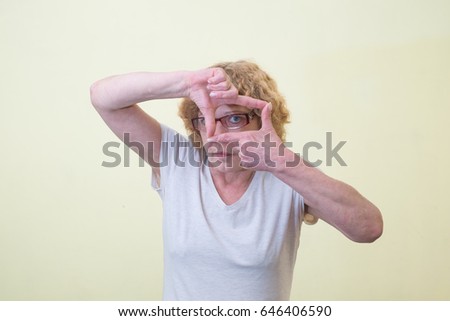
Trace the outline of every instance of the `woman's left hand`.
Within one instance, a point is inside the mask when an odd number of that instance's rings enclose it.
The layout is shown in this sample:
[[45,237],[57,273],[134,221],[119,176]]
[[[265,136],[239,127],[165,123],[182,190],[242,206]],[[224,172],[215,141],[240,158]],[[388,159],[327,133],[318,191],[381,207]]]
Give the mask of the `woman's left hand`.
[[285,147],[273,127],[271,118],[272,104],[267,102],[261,113],[262,127],[258,130],[235,132],[228,132],[209,138],[207,142],[216,142],[222,144],[226,150],[227,144],[233,144],[233,148],[238,148],[241,161],[241,167],[255,170],[268,171],[274,171],[279,164],[281,156],[284,156]]

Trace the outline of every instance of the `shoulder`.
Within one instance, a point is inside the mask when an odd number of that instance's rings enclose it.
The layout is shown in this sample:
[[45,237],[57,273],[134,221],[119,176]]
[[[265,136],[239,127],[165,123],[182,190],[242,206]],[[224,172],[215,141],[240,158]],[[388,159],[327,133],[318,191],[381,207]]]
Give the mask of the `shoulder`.
[[164,124],[161,124],[161,134],[162,142],[171,142],[176,140],[179,141],[189,141],[189,139],[185,136],[179,133],[179,132],[172,128]]

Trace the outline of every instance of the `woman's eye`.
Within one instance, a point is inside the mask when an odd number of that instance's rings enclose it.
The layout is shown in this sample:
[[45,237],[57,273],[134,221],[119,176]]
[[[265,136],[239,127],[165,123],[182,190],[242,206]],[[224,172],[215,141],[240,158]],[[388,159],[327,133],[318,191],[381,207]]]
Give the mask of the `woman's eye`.
[[233,124],[236,124],[242,121],[243,117],[240,115],[231,115],[228,119],[229,122]]

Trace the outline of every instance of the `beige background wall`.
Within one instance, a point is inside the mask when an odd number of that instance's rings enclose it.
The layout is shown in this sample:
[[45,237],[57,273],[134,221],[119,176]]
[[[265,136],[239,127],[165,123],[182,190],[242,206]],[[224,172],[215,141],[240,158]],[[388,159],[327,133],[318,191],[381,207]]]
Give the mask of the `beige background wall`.
[[[333,141],[348,141],[339,153],[349,166],[321,166],[323,171],[354,186],[381,208],[385,222],[385,234],[374,244],[355,244],[324,223],[303,229],[292,294],[292,300],[450,300],[450,212],[448,183],[450,179],[449,121],[450,113],[450,2],[446,0],[244,1],[238,0],[216,1],[113,1],[1,0],[0,5],[0,300],[157,300],[161,299],[162,277],[161,205],[157,194],[150,189],[150,167],[139,167],[137,156],[132,155],[130,167],[104,168],[101,161],[109,160],[102,152],[103,144],[116,139],[90,105],[89,86],[95,80],[113,74],[139,70],[160,71],[201,68],[222,60],[250,59],[258,63],[276,79],[292,110],[292,123],[288,129],[288,138],[299,152],[307,141],[325,142],[325,132],[333,132]],[[181,122],[176,117],[177,100],[145,103],[144,108],[165,123],[182,130]],[[311,157],[324,158],[324,151],[317,151]]]

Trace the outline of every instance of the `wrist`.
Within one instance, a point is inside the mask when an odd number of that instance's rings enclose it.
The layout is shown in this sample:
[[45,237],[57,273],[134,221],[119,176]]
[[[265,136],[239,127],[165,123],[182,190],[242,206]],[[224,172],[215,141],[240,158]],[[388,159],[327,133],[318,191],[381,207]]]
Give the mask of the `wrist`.
[[190,97],[191,93],[191,90],[195,81],[195,71],[183,71],[182,74],[182,87],[183,89],[182,94],[184,98]]
[[288,176],[292,174],[292,170],[294,169],[298,170],[299,168],[303,168],[306,166],[303,160],[300,155],[294,152],[288,148],[284,147],[285,148],[280,148],[280,152],[275,161],[276,165],[272,170],[272,173],[279,178],[284,176]]
[[178,80],[178,82],[175,96],[179,98],[184,98],[189,97],[191,85],[192,71],[177,71],[176,73],[175,71],[175,76]]
[[183,75],[183,80],[184,78],[183,84],[185,88],[184,95],[185,93],[185,97],[191,97],[192,92],[200,87],[206,87],[207,83],[207,80],[210,76],[211,71],[207,69],[199,69],[201,70],[189,71],[185,71]]

